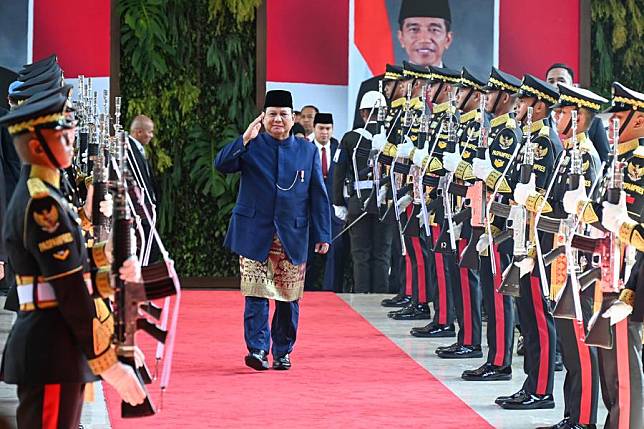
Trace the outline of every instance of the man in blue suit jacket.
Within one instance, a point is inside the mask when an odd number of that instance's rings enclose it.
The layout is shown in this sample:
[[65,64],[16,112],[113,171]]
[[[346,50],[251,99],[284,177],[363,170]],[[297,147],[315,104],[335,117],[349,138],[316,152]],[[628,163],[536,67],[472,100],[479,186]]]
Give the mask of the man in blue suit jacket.
[[[330,207],[317,150],[313,143],[289,135],[294,122],[291,95],[288,91],[274,90],[266,94],[264,112],[250,124],[244,134],[224,147],[218,154],[215,161],[216,168],[223,173],[241,172],[240,188],[225,241],[225,246],[240,256],[241,291],[245,298],[244,326],[246,343],[249,353],[245,359],[246,365],[257,370],[268,369],[268,353],[272,337],[273,369],[287,370],[291,367],[290,356],[296,337],[299,312],[299,299],[302,295],[309,238],[310,233],[317,253],[324,254],[328,251],[330,240]],[[268,299],[275,299],[276,307],[270,330],[268,326],[269,305]],[[263,124],[266,132],[259,132]]]
[[[320,271],[324,266],[324,273],[322,281],[322,289],[326,291],[342,292],[343,277],[346,246],[345,241],[345,235],[339,237],[330,245],[329,252],[323,256],[316,256],[314,252],[314,241],[310,240],[309,255],[305,284],[305,290],[315,289],[320,275]],[[327,195],[332,195],[334,167],[333,159],[338,155],[339,142],[332,137],[333,129],[333,118],[331,113],[320,113],[315,114],[314,121],[314,137],[313,142],[316,146],[321,163],[321,167]],[[345,224],[344,220],[339,218],[331,210],[331,229],[332,237],[336,237],[343,228]]]

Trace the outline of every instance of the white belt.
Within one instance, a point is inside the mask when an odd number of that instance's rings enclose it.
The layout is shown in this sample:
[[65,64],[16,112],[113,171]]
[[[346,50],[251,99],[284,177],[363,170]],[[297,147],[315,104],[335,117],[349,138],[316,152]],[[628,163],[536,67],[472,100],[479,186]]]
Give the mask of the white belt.
[[353,186],[355,190],[360,189],[360,190],[367,189],[371,189],[373,186],[373,180],[363,180],[361,181],[355,181],[353,185]]
[[[50,283],[45,282],[37,284],[37,290],[35,296],[37,303],[51,303],[56,301],[56,297],[55,292]],[[21,307],[31,304],[32,306],[34,302],[34,294],[33,283],[27,283],[17,286],[18,297]]]

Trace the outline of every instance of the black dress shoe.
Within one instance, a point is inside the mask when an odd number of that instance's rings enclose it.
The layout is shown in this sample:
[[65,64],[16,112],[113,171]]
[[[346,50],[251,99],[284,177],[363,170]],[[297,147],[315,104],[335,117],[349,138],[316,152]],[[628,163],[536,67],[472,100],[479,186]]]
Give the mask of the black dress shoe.
[[570,422],[569,417],[564,417],[564,419],[554,425],[538,427],[537,429],[567,429],[569,426]]
[[245,364],[249,367],[258,371],[266,370],[269,369],[269,363],[267,357],[267,352],[263,350],[251,350],[245,358]]
[[391,298],[383,299],[381,302],[381,306],[386,307],[404,307],[410,304],[412,299],[411,296],[401,295],[399,294]]
[[523,395],[524,394],[524,390],[519,390],[519,391],[511,395],[507,396],[500,396],[495,399],[495,403],[498,404],[518,397]]
[[415,306],[414,302],[409,304],[397,310],[393,310],[388,312],[387,315],[389,318],[393,318],[395,315],[403,313],[412,312]]
[[468,381],[498,381],[511,380],[512,376],[512,370],[511,366],[502,367],[496,366],[487,363],[474,370],[467,370],[463,372],[461,378]]
[[547,409],[551,409],[555,407],[553,395],[538,395],[525,392],[521,396],[502,402],[498,405],[505,409],[518,410]]
[[291,367],[291,363],[289,354],[274,359],[273,365],[273,369],[276,370],[289,370]]
[[458,349],[461,347],[461,343],[460,345],[458,342],[448,346],[440,346],[435,349],[435,353],[437,354],[443,352],[449,351],[453,351]]
[[483,356],[481,346],[469,346],[461,345],[459,348],[454,350],[437,352],[437,354],[440,358],[447,359],[457,359],[476,358],[480,358]]
[[455,337],[455,330],[454,325],[431,325],[431,324],[424,328],[413,328],[410,332],[411,335],[417,337],[429,338],[450,337]]
[[428,304],[418,304],[406,307],[402,310],[391,315],[390,317],[395,320],[424,320],[431,319],[431,315]]
[[437,326],[433,321],[428,324],[424,326],[420,327],[412,327],[410,331],[410,332],[415,331],[427,331],[434,328],[436,326]]

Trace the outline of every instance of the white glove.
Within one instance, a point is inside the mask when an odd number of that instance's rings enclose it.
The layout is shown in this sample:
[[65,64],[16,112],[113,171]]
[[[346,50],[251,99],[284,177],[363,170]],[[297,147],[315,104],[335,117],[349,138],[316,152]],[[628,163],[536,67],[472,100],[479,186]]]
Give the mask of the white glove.
[[145,362],[145,356],[138,346],[134,346],[134,356],[136,368],[140,368],[144,366]]
[[478,159],[480,158],[475,158],[472,163],[473,173],[475,177],[481,180],[486,180],[490,173],[494,170],[488,153],[486,151],[486,155],[484,160]]
[[342,206],[333,205],[334,212],[336,217],[343,221],[345,221],[347,217],[348,213],[348,209],[346,207]]
[[414,153],[414,154],[412,161],[415,166],[422,168],[424,159],[429,155],[428,146],[427,144],[423,149],[417,149]]
[[610,324],[613,325],[620,322],[628,317],[633,311],[633,307],[620,300],[615,300],[614,302],[602,315],[603,318],[610,318]]
[[515,264],[520,270],[520,276],[521,278],[531,273],[534,267],[535,263],[534,259],[533,259],[529,257],[525,257],[525,258],[518,262],[515,262]]
[[481,253],[489,248],[490,244],[489,239],[489,237],[487,233],[481,235],[476,245],[476,249],[478,253]]
[[461,224],[455,224],[453,225],[454,239],[459,241],[461,233],[463,227],[463,223],[459,223]]
[[443,152],[443,166],[447,171],[451,172],[455,172],[461,159],[460,153],[456,152]]
[[563,206],[566,213],[571,214],[576,214],[578,203],[583,200],[587,199],[585,188],[581,180],[577,188],[573,190],[569,190],[564,194],[563,201]]
[[396,149],[396,153],[398,158],[409,158],[409,156],[411,152],[415,147],[413,143],[409,137],[405,135],[404,139],[405,143],[398,145]]
[[119,362],[118,362],[100,374],[103,379],[109,384],[116,389],[120,397],[126,402],[133,406],[143,403],[146,396],[142,386],[139,381],[132,368]]
[[530,194],[534,193],[536,190],[535,180],[535,176],[533,173],[528,184],[517,183],[514,193],[514,199],[518,204],[525,205],[528,198]]
[[113,213],[113,201],[111,193],[107,193],[104,200],[99,203],[99,209],[102,214],[106,217],[111,217]]
[[119,270],[119,274],[121,279],[126,282],[135,283],[140,283],[142,280],[141,269],[141,265],[136,256],[130,256],[123,264]]
[[607,201],[603,202],[602,225],[608,230],[613,233],[618,234],[622,224],[630,219],[628,215],[628,211],[626,205],[626,195],[623,190],[620,195],[620,200],[618,204],[612,204]]
[[377,200],[378,205],[380,205],[384,204],[386,200],[387,192],[388,188],[386,186],[382,186],[379,190]]
[[380,152],[384,147],[386,143],[387,145],[387,137],[385,132],[384,127],[381,126],[381,128],[380,133],[377,134],[373,136],[371,144],[372,149],[375,149]]
[[403,211],[412,203],[413,199],[410,195],[406,194],[398,200],[399,211]]

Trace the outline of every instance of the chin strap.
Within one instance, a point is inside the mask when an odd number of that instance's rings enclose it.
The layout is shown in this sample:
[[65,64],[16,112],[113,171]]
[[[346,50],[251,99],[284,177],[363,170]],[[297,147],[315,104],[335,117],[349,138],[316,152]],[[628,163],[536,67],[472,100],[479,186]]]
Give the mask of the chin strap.
[[629,123],[632,119],[636,111],[637,110],[631,110],[629,113],[629,114],[625,120],[622,124],[619,130],[619,134],[621,137],[621,135],[624,131]]
[[[526,117],[527,113],[527,108],[526,111],[522,116],[521,118],[517,118],[517,121],[521,123],[522,123],[524,118]],[[539,99],[535,98],[530,107],[534,108],[534,107],[538,101],[538,100]]]
[[435,104],[437,99],[437,98],[442,90],[443,86],[444,86],[444,82],[440,82],[437,90],[436,90],[434,95],[431,100],[432,104]]
[[[34,131],[48,159],[56,169],[60,168],[60,164],[59,164],[44,137],[41,132],[41,127],[35,127]],[[67,139],[66,135],[64,139]]]
[[463,111],[464,106],[466,105],[472,95],[474,91],[474,89],[472,88],[468,88],[469,91],[467,95],[464,99],[462,103],[461,102],[458,108],[459,110]]
[[503,92],[501,91],[500,90],[497,94],[497,96],[493,106],[491,110],[491,113],[496,114],[496,112],[501,96]]

